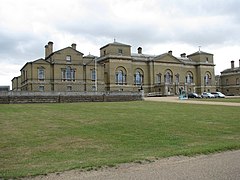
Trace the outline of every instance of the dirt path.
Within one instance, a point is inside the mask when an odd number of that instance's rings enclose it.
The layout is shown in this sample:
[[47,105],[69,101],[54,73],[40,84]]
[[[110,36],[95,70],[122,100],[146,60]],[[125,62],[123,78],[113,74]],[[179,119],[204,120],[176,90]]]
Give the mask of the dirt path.
[[147,101],[154,101],[169,102],[184,103],[199,104],[216,105],[233,106],[240,106],[240,103],[224,102],[208,101],[202,101],[194,99],[181,100],[177,97],[145,97],[144,100]]
[[133,163],[119,165],[118,167],[112,168],[107,168],[96,171],[81,172],[80,170],[74,170],[61,173],[56,173],[50,174],[46,176],[39,176],[32,179],[33,180],[131,180],[162,180],[205,180],[240,180],[240,150],[235,151],[229,151],[221,153],[208,155],[202,155],[194,157],[187,157],[181,156],[162,159],[155,161],[155,162],[139,164]]

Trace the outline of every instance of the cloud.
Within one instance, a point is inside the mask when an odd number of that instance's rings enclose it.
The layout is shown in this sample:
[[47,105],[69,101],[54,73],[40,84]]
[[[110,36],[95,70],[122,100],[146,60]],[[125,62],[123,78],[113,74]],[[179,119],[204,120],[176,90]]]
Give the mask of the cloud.
[[[8,62],[15,64],[24,65],[27,61],[31,61],[44,56],[44,45],[49,41],[53,41],[55,50],[70,46],[72,42],[77,43],[77,48],[86,55],[90,52],[95,55],[99,55],[99,48],[110,42],[115,38],[120,42],[126,43],[131,45],[134,51],[138,46],[142,46],[144,50],[153,53],[162,53],[170,49],[179,53],[190,50],[194,50],[200,45],[208,51],[213,51],[217,53],[223,52],[214,49],[222,49],[222,46],[226,46],[229,52],[233,45],[236,50],[240,45],[240,38],[239,34],[240,24],[240,1],[238,0],[177,0],[107,0],[60,0],[23,0],[19,1],[13,0],[6,0],[1,3],[0,10],[0,63]],[[221,54],[215,56],[221,59]],[[216,62],[223,62],[216,59]]]

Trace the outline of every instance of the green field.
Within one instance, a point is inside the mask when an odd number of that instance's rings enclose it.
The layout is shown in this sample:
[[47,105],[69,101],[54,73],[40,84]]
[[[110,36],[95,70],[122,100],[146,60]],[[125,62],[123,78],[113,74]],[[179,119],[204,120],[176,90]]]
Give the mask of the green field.
[[235,149],[240,149],[240,123],[239,119],[240,115],[239,107],[219,106],[184,104],[172,103],[138,101],[140,102],[89,103],[49,104],[32,104],[0,105],[0,177],[9,178],[28,176],[68,170],[78,168],[88,170],[98,168],[102,166],[113,166],[119,163],[132,162],[167,157],[177,155],[186,155],[190,156],[203,153],[205,154],[220,151]]

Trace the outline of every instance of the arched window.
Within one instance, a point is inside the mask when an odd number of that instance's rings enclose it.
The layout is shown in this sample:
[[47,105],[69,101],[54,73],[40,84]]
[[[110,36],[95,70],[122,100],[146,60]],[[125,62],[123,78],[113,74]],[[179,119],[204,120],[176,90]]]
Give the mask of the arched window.
[[211,74],[208,72],[207,72],[204,77],[204,85],[207,85],[205,86],[210,85],[211,85]]
[[164,80],[165,78],[165,83],[169,84],[172,83],[172,72],[168,70],[169,71],[166,71],[165,76]]
[[116,84],[121,85],[127,84],[126,83],[126,73],[121,69],[116,71],[116,76],[115,81],[116,79]]
[[193,74],[190,72],[188,72],[186,76],[186,83],[189,84],[193,83]]
[[143,73],[139,70],[137,70],[134,76],[134,84],[137,85],[142,85],[143,83]]

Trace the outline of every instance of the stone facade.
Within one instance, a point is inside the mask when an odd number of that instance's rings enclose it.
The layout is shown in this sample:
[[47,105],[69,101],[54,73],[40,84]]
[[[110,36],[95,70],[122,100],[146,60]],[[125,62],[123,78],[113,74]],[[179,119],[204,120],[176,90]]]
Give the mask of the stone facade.
[[231,68],[225,70],[221,72],[221,74],[218,79],[219,84],[218,86],[220,91],[226,95],[240,95],[240,59],[239,62],[239,67],[235,67],[234,62],[235,61],[231,61]]
[[130,45],[119,43],[115,41],[100,48],[100,57],[91,55],[85,56],[80,51],[76,50],[76,44],[54,52],[53,49],[53,43],[49,42],[45,47],[45,57],[25,64],[21,70],[21,76],[13,78],[12,83],[13,91],[25,91],[36,92],[40,91],[51,92],[64,92],[68,91],[75,92],[114,92],[118,91],[129,92],[137,92],[141,90],[148,94],[167,95],[174,95],[179,94],[180,89],[189,92],[195,92],[200,94],[205,91],[211,92],[216,90],[215,82],[213,54],[200,51],[187,56],[184,52],[180,57],[173,56],[172,51],[156,56],[143,54],[141,46],[138,48],[137,53],[132,53]]

